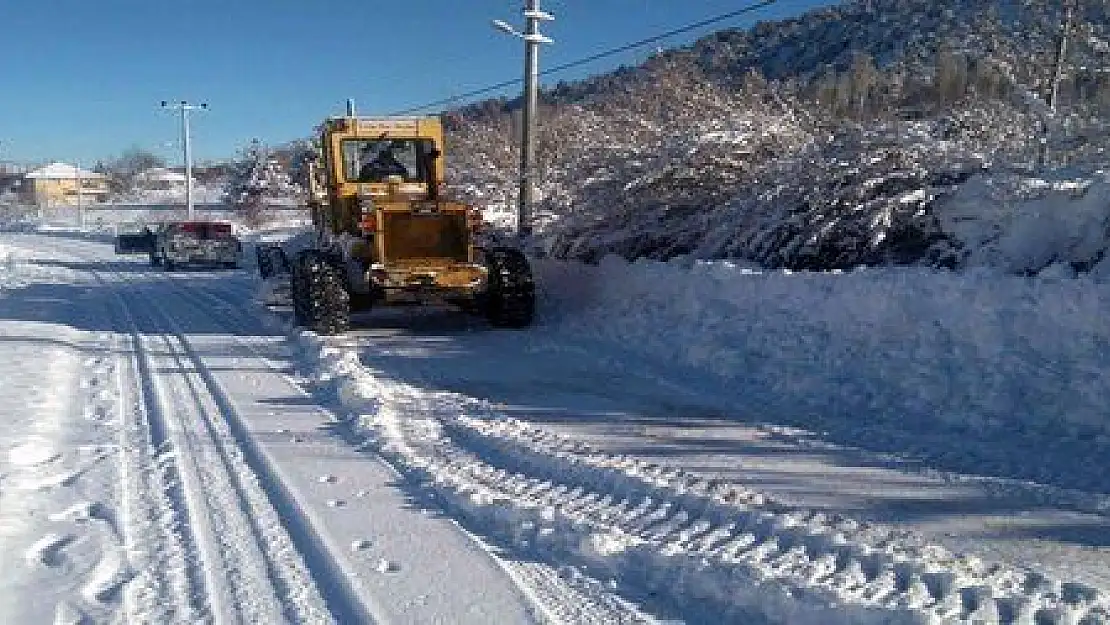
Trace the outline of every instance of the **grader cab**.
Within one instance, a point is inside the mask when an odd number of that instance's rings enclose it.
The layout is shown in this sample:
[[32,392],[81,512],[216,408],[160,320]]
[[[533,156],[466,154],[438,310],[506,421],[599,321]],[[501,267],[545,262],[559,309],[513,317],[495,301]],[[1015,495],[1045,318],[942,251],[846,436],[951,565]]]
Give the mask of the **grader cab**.
[[527,259],[517,248],[480,246],[476,239],[482,220],[480,212],[468,205],[440,197],[444,181],[443,130],[439,118],[368,118],[349,116],[327,119],[320,129],[318,157],[310,164],[309,204],[315,229],[315,244],[290,259],[292,301],[296,322],[325,335],[346,331],[351,312],[382,305],[445,304],[485,315],[493,326],[519,328],[531,324],[534,311],[534,283]]

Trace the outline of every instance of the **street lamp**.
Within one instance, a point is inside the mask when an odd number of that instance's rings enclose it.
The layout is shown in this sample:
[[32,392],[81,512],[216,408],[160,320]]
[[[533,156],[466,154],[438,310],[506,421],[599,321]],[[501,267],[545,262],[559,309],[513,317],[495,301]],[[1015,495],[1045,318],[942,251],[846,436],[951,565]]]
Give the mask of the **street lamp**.
[[164,100],[160,103],[163,109],[179,110],[181,112],[184,160],[185,166],[185,177],[186,203],[188,219],[192,220],[194,215],[194,209],[192,195],[192,175],[191,142],[189,124],[189,112],[193,110],[207,110],[207,103],[190,104],[183,100],[177,103],[170,103]]
[[538,95],[538,54],[540,44],[551,44],[555,41],[539,33],[539,25],[541,21],[551,21],[555,19],[553,15],[540,10],[539,0],[526,0],[523,12],[525,20],[525,28],[523,33],[503,20],[493,20],[492,25],[500,31],[522,39],[525,43],[525,57],[523,98],[524,102],[521,129],[518,217],[518,239],[523,247],[532,232],[530,211],[534,192],[533,175],[535,150],[534,141]]

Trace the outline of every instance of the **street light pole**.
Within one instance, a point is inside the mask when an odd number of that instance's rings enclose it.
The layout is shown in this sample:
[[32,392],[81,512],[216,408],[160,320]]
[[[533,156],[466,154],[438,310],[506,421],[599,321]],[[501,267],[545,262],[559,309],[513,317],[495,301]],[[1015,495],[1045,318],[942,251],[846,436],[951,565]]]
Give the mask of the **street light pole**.
[[162,100],[161,105],[163,109],[175,109],[180,111],[181,115],[183,152],[186,179],[185,184],[187,215],[188,219],[192,220],[194,216],[194,207],[192,195],[192,170],[191,141],[189,121],[189,112],[193,110],[207,110],[207,103],[202,103],[195,105],[182,101],[172,104]]
[[521,33],[504,21],[496,20],[492,23],[498,29],[523,39],[525,43],[525,52],[523,102],[521,125],[520,163],[518,205],[518,239],[523,246],[532,233],[531,212],[534,196],[534,186],[535,136],[538,101],[538,67],[539,45],[545,43],[553,43],[552,39],[542,35],[539,31],[540,22],[554,20],[554,16],[541,10],[539,0],[526,0],[523,14],[525,18],[525,30]]

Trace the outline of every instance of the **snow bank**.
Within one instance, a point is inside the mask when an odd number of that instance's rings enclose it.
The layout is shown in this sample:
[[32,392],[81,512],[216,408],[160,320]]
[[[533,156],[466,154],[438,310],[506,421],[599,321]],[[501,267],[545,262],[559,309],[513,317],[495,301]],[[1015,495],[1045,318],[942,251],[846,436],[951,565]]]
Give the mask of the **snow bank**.
[[[1076,269],[1084,272],[1105,261],[1110,245],[1110,181],[1097,177],[1047,179],[997,175],[975,177],[963,185],[948,201],[938,204],[936,213],[944,231],[955,237],[966,251],[965,265],[969,267],[993,267],[1010,274],[1029,275],[1047,270],[1060,278],[1074,275]],[[1105,264],[1098,274],[1105,275]]]
[[[628,362],[672,363],[686,367],[692,379],[709,378],[738,402],[738,412],[833,432],[870,427],[887,436],[957,431],[968,448],[940,452],[982,454],[977,443],[996,443],[1003,437],[1032,441],[1061,440],[1092,454],[1110,444],[1110,323],[1110,288],[1093,280],[1003,277],[987,272],[957,274],[920,268],[869,269],[846,273],[765,272],[729,262],[629,262],[609,256],[595,267],[550,260],[537,261],[541,321],[569,335],[618,347],[635,357]],[[1010,465],[1028,464],[1024,458],[1009,458]],[[1063,454],[1059,462],[1077,462]]]
[[[606,258],[595,266],[552,260],[533,261],[541,294],[536,331],[600,344],[598,351],[613,354],[613,367],[658,367],[736,403],[735,415],[805,427],[863,444],[900,443],[892,449],[967,458],[970,469],[1003,476],[1068,475],[1070,488],[1107,487],[1108,479],[1089,468],[1110,450],[1110,324],[1105,323],[1110,287],[1087,277],[1004,277],[989,269],[960,274],[920,268],[893,268],[824,273],[771,272],[738,262],[677,259],[667,263]],[[634,458],[611,455],[508,417],[497,406],[454,393],[421,388],[370,368],[348,339],[326,339],[301,331],[296,342],[316,366],[313,382],[357,418],[367,444],[397,467],[417,489],[433,491],[446,512],[473,532],[527,557],[575,568],[640,596],[651,595],[680,614],[795,623],[929,622],[933,621],[1099,623],[1110,620],[1105,596],[1093,588],[958,556],[880,527],[783,507],[763,495]],[[1103,497],[1092,504],[1103,515],[1109,510]]]
[[754,492],[638,459],[607,454],[507,417],[489,403],[448,392],[430,392],[363,366],[357,349],[335,346],[305,331],[298,336],[300,347],[318,366],[312,377],[357,417],[367,445],[389,460],[417,490],[434,492],[441,506],[468,529],[522,555],[579,571],[611,585],[668,605],[668,611],[696,620],[806,624],[972,622],[1103,623],[1109,618],[1105,597],[1095,588],[987,564],[973,556],[956,555],[938,547],[914,543],[883,528],[828,515],[783,507]]

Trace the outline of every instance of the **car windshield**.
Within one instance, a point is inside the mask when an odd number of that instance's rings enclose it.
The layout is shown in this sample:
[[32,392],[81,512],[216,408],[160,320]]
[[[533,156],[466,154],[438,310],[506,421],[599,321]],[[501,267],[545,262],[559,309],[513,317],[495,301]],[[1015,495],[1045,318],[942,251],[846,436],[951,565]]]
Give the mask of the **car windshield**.
[[407,138],[409,139],[347,139],[342,142],[342,150],[345,179],[349,181],[366,182],[384,182],[391,176],[400,176],[404,182],[428,182],[427,156],[433,148],[433,142],[429,139]]

